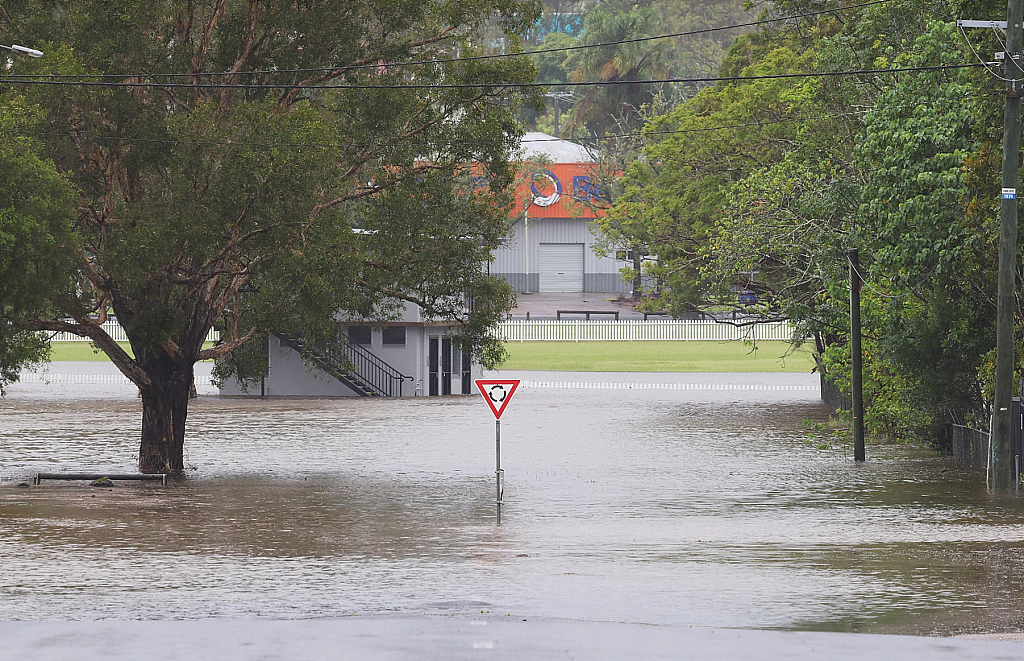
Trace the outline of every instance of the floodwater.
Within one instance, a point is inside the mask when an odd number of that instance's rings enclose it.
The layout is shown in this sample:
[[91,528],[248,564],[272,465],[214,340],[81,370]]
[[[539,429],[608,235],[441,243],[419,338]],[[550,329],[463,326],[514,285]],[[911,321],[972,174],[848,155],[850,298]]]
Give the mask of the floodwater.
[[995,500],[985,493],[983,473],[963,471],[925,448],[868,445],[869,462],[854,466],[849,448],[804,424],[828,419],[810,374],[518,374],[526,380],[502,419],[505,502],[500,527],[494,512],[494,422],[479,397],[378,400],[239,400],[204,396],[194,402],[188,419],[188,480],[174,486],[142,485],[102,489],[56,482],[21,489],[14,484],[43,470],[133,471],[141,406],[129,387],[106,384],[12,386],[0,408],[0,619],[96,618],[325,617],[374,613],[510,613],[524,617],[687,625],[941,634],[1024,629],[1024,512],[1015,500]]

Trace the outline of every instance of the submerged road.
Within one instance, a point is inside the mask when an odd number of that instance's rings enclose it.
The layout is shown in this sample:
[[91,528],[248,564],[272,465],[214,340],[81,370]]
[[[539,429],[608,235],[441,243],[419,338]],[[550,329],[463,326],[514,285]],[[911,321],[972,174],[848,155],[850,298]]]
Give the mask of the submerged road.
[[[530,372],[501,421],[505,500],[500,527],[494,519],[494,419],[479,397],[320,400],[298,399],[241,400],[202,396],[189,406],[186,480],[169,486],[127,483],[101,489],[70,482],[17,487],[38,472],[133,472],[142,406],[132,386],[116,383],[92,365],[61,364],[50,371],[69,376],[12,386],[0,406],[0,621],[42,621],[0,628],[0,661],[24,651],[36,658],[76,658],[98,650],[105,658],[208,658],[252,640],[267,658],[300,658],[288,645],[299,638],[310,653],[365,646],[379,659],[402,643],[424,658],[451,658],[440,650],[465,650],[482,658],[541,658],[568,650],[579,658],[653,658],[682,650],[701,650],[700,658],[764,658],[760,651],[780,640],[787,650],[852,645],[847,657],[817,654],[816,659],[900,656],[913,645],[913,658],[965,658],[963,649],[984,657],[1001,647],[955,639],[804,637],[806,631],[949,636],[1020,631],[1024,602],[1019,573],[1024,564],[1024,502],[989,497],[982,472],[961,469],[928,448],[872,443],[866,464],[854,465],[845,436],[831,433],[813,374],[586,374]],[[712,657],[708,640],[735,640]],[[753,633],[750,629],[788,630],[797,637]]]
[[488,660],[606,659],[656,661],[660,659],[718,661],[741,659],[803,661],[876,661],[926,659],[930,661],[1019,660],[1024,652],[1024,643],[911,636],[696,628],[555,620],[525,620],[519,617],[492,618],[406,616],[402,617],[361,617],[321,620],[198,620],[190,621],[0,622],[0,633],[5,659],[25,658],[40,661],[64,661],[71,658],[101,658],[107,661],[153,658],[168,661],[224,660],[247,659],[301,661],[308,659],[358,659],[362,661],[386,661],[411,659]]

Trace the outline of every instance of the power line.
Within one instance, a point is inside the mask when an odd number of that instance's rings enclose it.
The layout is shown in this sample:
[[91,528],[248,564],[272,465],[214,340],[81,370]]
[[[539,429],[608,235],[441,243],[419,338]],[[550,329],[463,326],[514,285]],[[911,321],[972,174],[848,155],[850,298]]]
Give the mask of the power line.
[[[97,140],[165,144],[189,144],[206,146],[255,147],[324,148],[324,149],[411,146],[468,146],[485,144],[479,141],[410,141],[374,143],[298,143],[284,142],[278,143],[148,138],[125,136],[90,135],[86,133],[65,133],[34,131],[23,129],[0,129],[0,133],[66,138],[82,137],[87,140]],[[768,121],[759,121],[684,129],[674,129],[651,131],[642,130],[622,133],[605,134],[601,136],[577,138],[585,142],[602,141],[621,138],[698,133],[743,128],[770,126],[822,119],[833,119],[870,114],[872,108],[858,111],[798,117]],[[556,137],[544,138],[532,138],[520,140],[520,144],[572,141]],[[969,94],[963,98],[988,96],[983,94]]]
[[[860,282],[879,296],[885,299],[904,299],[911,295],[911,292],[904,292],[903,294],[895,295],[886,294],[881,291],[870,284],[866,279],[860,268],[854,264],[853,260],[847,254],[846,260],[858,277]],[[923,284],[923,280],[922,282],[918,284]]]
[[582,87],[650,84],[741,82],[759,80],[808,78],[948,70],[983,67],[982,63],[964,63],[924,66],[836,71],[713,77],[679,77],[634,81],[617,80],[609,81],[590,81],[547,83],[532,82],[528,83],[505,82],[501,83],[451,83],[367,84],[307,85],[272,83],[171,83],[80,80],[37,80],[9,78],[0,78],[0,83],[27,85],[127,88],[154,88],[288,90],[391,90],[406,89],[481,89],[504,88]]
[[[96,140],[130,142],[164,144],[189,144],[207,146],[248,147],[275,147],[332,149],[358,147],[432,146],[460,146],[485,144],[478,141],[437,141],[382,143],[279,143],[193,140],[183,139],[169,139],[79,134],[36,131],[17,129],[0,129],[0,133],[65,138],[81,137],[87,140]],[[791,118],[779,120],[741,123],[696,128],[652,131],[639,131],[606,135],[595,138],[584,138],[583,140],[606,140],[618,138],[697,133],[731,129],[778,125],[818,119],[829,119],[866,114],[867,110],[854,112]],[[523,139],[520,144],[554,142],[563,142],[560,137]]]
[[[967,35],[962,25],[958,23],[958,28],[965,42],[974,56],[978,61],[986,70],[991,76],[1005,82],[1010,81],[1011,79],[1000,75],[997,70],[993,70],[990,63],[987,62],[980,56]],[[1014,65],[1020,70],[1020,65],[1014,61]],[[1000,43],[1004,48],[1005,53],[1005,44]],[[998,39],[998,34],[996,38]]]
[[217,76],[331,72],[371,69],[376,69],[497,59],[602,47],[705,34],[748,27],[752,27],[833,13],[886,3],[893,0],[873,0],[846,6],[722,26],[685,31],[654,36],[577,45],[538,49],[531,51],[424,60],[325,67],[251,70],[234,72],[152,73],[117,74],[42,74],[38,75],[26,74],[11,77],[23,78],[58,79],[149,77],[208,77]]

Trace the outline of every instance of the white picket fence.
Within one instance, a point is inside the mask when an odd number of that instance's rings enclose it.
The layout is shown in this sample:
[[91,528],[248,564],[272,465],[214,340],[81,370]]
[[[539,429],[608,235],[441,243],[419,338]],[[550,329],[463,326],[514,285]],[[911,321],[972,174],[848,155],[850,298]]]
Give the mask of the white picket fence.
[[[687,341],[771,340],[790,341],[793,333],[793,325],[787,321],[760,323],[747,326],[739,326],[707,320],[511,320],[498,324],[498,335],[508,342],[541,341],[640,341],[649,340]],[[108,321],[101,326],[115,341],[124,342],[129,341],[123,329],[116,321]],[[51,342],[86,341],[86,338],[64,332],[52,334]],[[207,338],[208,343],[219,340],[219,331],[211,330]]]
[[609,341],[678,340],[683,341],[774,340],[789,341],[793,334],[793,325],[787,321],[760,323],[747,326],[739,326],[707,320],[511,320],[498,324],[498,336],[508,342],[543,341]]
[[[121,342],[127,342],[128,338],[124,330],[117,321],[108,321],[101,325],[101,326],[114,341]],[[50,342],[77,342],[88,341],[88,339],[72,333],[62,332],[52,334]],[[214,342],[218,340],[220,335],[217,330],[211,330],[208,335],[206,341],[209,342]]]

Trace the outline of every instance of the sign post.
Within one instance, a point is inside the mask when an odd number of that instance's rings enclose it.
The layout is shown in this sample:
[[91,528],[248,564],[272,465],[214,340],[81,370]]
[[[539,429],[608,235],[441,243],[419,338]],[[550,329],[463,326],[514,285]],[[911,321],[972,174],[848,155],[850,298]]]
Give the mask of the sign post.
[[475,380],[477,387],[495,418],[496,475],[496,502],[497,524],[501,523],[501,508],[503,497],[503,473],[500,462],[500,418],[519,385],[521,380],[506,379],[508,380]]

